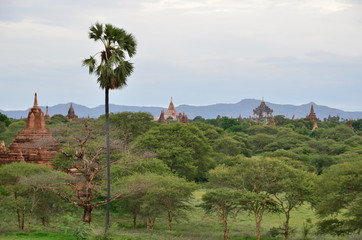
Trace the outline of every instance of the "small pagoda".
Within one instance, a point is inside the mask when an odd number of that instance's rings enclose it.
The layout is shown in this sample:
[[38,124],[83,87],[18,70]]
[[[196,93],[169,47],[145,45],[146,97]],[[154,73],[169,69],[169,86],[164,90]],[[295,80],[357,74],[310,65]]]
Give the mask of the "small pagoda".
[[75,113],[72,103],[71,103],[69,108],[67,116],[66,116],[68,120],[70,120],[77,119],[78,117]]
[[51,118],[49,114],[48,107],[47,105],[46,108],[45,120],[50,120]]
[[315,122],[321,122],[321,120],[317,118],[316,113],[315,113],[313,104],[312,103],[309,115],[306,116],[306,119],[309,119],[314,121]]

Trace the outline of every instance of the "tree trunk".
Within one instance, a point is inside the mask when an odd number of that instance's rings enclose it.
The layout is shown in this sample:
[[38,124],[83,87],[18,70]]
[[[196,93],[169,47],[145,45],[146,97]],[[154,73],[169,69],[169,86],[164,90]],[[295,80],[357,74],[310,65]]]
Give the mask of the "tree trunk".
[[21,227],[22,232],[24,230],[25,220],[26,207],[24,207],[22,212]]
[[16,208],[18,223],[18,227],[20,231],[21,229],[21,221],[20,214],[20,210],[18,206],[17,197],[17,192],[14,192],[14,196],[16,204]]
[[148,231],[152,231],[154,229],[154,225],[156,218],[148,217],[147,222],[147,229]]
[[41,217],[41,222],[44,227],[46,225],[46,221],[45,217]]
[[29,212],[28,223],[28,232],[30,232],[32,219],[33,211],[33,210],[32,208]]
[[224,233],[224,240],[228,240],[229,235],[229,231],[228,226],[227,218],[225,215],[223,218]]
[[285,215],[286,219],[284,229],[284,239],[287,240],[288,240],[289,236],[289,222],[290,216],[289,212],[286,212]]
[[92,214],[93,206],[92,208],[91,204],[85,204],[87,205],[83,206],[84,211],[83,218],[83,222],[87,223],[91,223],[92,219]]
[[168,222],[169,230],[172,231],[172,224],[173,216],[171,211],[168,211]]
[[135,229],[137,225],[137,214],[133,213],[133,228]]
[[107,236],[109,227],[110,225],[110,184],[111,180],[110,165],[110,146],[109,127],[109,88],[105,88],[105,108],[106,128],[106,152],[107,172],[107,185],[106,212],[105,234],[105,236]]
[[261,217],[256,214],[255,216],[256,230],[256,240],[260,240],[261,234]]

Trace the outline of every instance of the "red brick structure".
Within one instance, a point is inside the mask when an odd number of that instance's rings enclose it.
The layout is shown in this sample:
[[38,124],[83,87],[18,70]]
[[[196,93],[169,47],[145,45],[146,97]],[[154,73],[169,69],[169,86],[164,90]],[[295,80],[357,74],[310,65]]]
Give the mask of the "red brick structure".
[[46,127],[44,114],[38,105],[37,99],[37,95],[35,92],[34,105],[30,110],[28,115],[26,128],[23,129],[13,141],[10,145],[8,149],[6,149],[5,144],[2,143],[0,147],[0,163],[7,163],[23,161],[28,162],[47,165],[50,165],[50,161],[56,157],[57,151],[59,149],[59,145],[50,132]]
[[179,120],[183,123],[188,123],[189,122],[188,117],[187,115],[183,113],[181,117],[181,120]]
[[69,119],[67,120],[71,120],[79,118],[77,117],[79,116],[75,115],[75,112],[73,107],[71,103],[69,110],[68,109],[68,113],[66,117]]
[[46,109],[45,120],[50,120],[51,118],[48,111],[48,106],[46,106]]
[[321,122],[320,119],[318,119],[314,111],[314,108],[312,104],[311,107],[309,115],[306,116],[306,119],[308,119],[312,120],[316,122]]
[[167,123],[167,122],[164,115],[164,110],[162,110],[160,116],[157,121],[163,123]]

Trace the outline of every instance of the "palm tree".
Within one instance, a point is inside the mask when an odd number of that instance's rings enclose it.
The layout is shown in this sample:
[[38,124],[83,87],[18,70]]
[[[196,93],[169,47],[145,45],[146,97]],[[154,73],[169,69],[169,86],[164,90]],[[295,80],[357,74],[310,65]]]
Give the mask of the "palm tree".
[[127,77],[129,77],[133,71],[133,64],[125,59],[130,58],[136,53],[136,48],[137,44],[133,35],[120,28],[115,27],[109,24],[96,23],[90,27],[89,38],[95,41],[101,41],[104,48],[99,52],[82,61],[83,65],[89,68],[89,74],[95,74],[100,87],[105,90],[105,106],[106,128],[106,149],[107,171],[107,204],[105,230],[105,235],[107,235],[109,227],[110,203],[110,184],[111,180],[110,171],[110,150],[109,127],[109,90],[123,88],[127,83]]

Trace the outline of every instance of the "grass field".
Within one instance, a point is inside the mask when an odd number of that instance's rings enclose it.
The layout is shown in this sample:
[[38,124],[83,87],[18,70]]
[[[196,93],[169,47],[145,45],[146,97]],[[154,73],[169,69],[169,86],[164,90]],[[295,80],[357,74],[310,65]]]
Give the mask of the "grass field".
[[[169,231],[165,219],[157,219],[155,226],[155,230],[151,232],[147,231],[145,225],[141,221],[136,229],[132,229],[132,223],[130,218],[120,217],[113,215],[111,219],[112,225],[110,231],[112,240],[219,240],[223,239],[223,232],[222,227],[215,216],[206,215],[201,209],[195,206],[201,203],[201,197],[204,191],[200,190],[195,192],[195,199],[192,204],[194,208],[189,214],[188,219],[174,224],[174,231]],[[90,239],[99,240],[103,233],[104,220],[102,211],[96,210],[93,217],[94,221],[90,226],[80,223],[81,211],[77,211],[72,215],[65,215],[57,218],[48,226],[43,226],[38,223],[34,224],[33,231],[29,233],[15,232],[14,227],[4,228],[4,225],[0,230],[4,233],[0,233],[0,240],[73,240]],[[310,240],[362,240],[362,235],[358,235],[339,237],[325,235],[321,236],[316,234],[316,230],[314,224],[317,220],[314,215],[313,211],[306,205],[293,211],[291,219],[292,234],[290,239],[295,240],[309,239]],[[254,219],[246,213],[241,213],[237,219],[229,219],[233,224],[230,237],[230,240],[250,240],[254,239]],[[283,215],[265,213],[262,225],[262,240],[283,239],[282,235],[274,235],[275,229],[281,226],[283,222]],[[307,238],[303,238],[303,226],[308,218],[312,221],[312,227]]]

